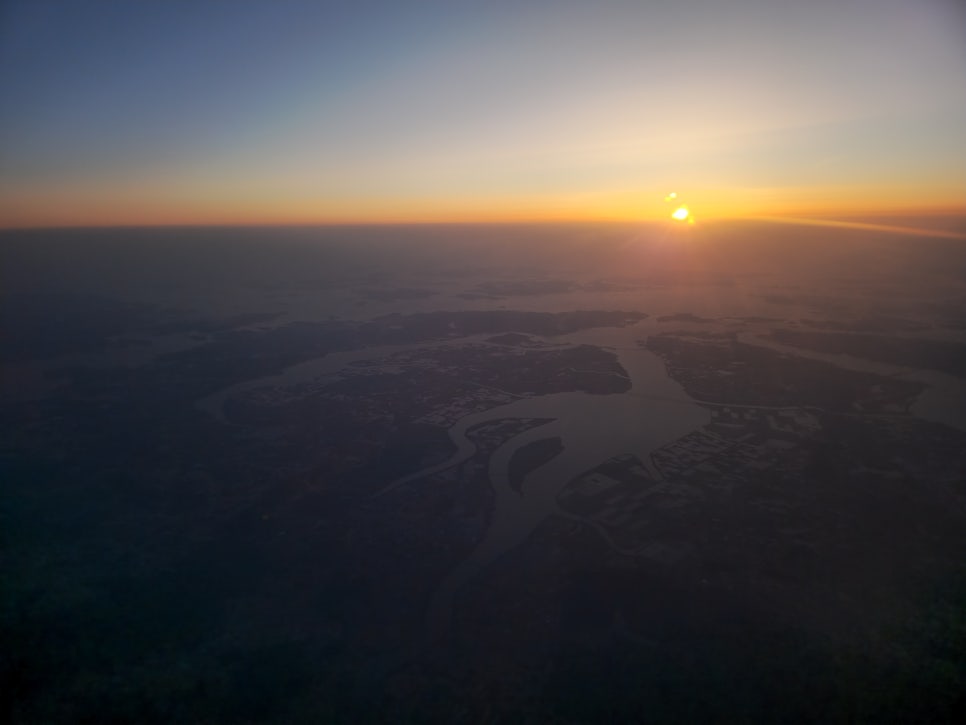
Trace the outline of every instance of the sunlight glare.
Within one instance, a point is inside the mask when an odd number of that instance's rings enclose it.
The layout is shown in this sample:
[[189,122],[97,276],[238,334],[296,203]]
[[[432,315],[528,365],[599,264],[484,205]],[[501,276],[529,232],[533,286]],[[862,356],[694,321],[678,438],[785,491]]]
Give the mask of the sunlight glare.
[[689,212],[686,206],[681,206],[674,211],[671,215],[673,219],[680,221],[684,221],[688,219],[689,215]]

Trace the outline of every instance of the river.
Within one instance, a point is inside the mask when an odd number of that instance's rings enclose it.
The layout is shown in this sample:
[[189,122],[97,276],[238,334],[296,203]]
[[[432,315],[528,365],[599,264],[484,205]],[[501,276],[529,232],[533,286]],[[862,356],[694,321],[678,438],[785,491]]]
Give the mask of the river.
[[[433,596],[428,616],[429,636],[435,640],[448,629],[455,598],[462,587],[497,558],[517,548],[548,517],[557,512],[557,494],[573,478],[620,454],[633,454],[649,467],[651,452],[710,422],[710,412],[693,401],[678,383],[667,376],[663,361],[637,343],[651,326],[646,322],[634,326],[583,331],[553,340],[570,344],[590,344],[613,350],[630,379],[631,389],[624,394],[596,395],[580,392],[557,393],[519,400],[459,419],[448,432],[457,450],[448,461],[414,473],[387,486],[381,493],[459,464],[474,455],[476,449],[465,433],[481,423],[506,418],[552,418],[551,422],[523,432],[502,444],[489,458],[489,478],[496,498],[489,526],[476,549],[443,580]],[[533,441],[550,437],[560,437],[563,449],[556,457],[526,475],[519,492],[510,487],[507,468],[514,452]]]
[[[614,351],[632,386],[623,394],[596,395],[580,392],[557,393],[521,399],[461,418],[448,431],[456,450],[448,460],[410,474],[387,485],[376,496],[463,463],[477,452],[466,432],[485,422],[511,418],[546,418],[552,421],[525,431],[504,442],[490,457],[488,471],[496,502],[486,532],[471,553],[443,579],[432,597],[427,622],[430,641],[447,632],[458,591],[497,559],[519,547],[545,519],[558,512],[557,497],[562,488],[575,477],[620,454],[633,454],[648,468],[651,452],[710,422],[710,411],[693,400],[676,381],[668,376],[662,360],[639,344],[659,327],[652,318],[630,326],[589,329],[545,340],[560,345],[590,344]],[[836,355],[830,355],[783,346],[756,334],[742,335],[743,341],[852,369],[916,379],[928,385],[910,411],[917,416],[962,428],[962,382],[949,376]],[[436,346],[482,342],[486,335],[435,342],[375,347],[336,353],[287,368],[283,373],[238,384],[198,401],[198,406],[226,424],[223,408],[226,399],[248,390],[267,387],[286,387],[337,374],[354,362],[382,359],[400,352]],[[509,486],[508,465],[515,452],[535,440],[560,437],[562,452],[527,475],[518,491]]]

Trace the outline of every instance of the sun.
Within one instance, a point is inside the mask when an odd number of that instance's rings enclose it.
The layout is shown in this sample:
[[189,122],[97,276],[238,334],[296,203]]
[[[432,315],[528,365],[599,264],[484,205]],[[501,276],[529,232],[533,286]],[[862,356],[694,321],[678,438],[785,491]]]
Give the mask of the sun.
[[670,215],[675,222],[682,223],[689,225],[693,225],[695,220],[686,203],[679,196],[676,192],[670,192],[664,198],[665,203],[672,203],[675,208]]

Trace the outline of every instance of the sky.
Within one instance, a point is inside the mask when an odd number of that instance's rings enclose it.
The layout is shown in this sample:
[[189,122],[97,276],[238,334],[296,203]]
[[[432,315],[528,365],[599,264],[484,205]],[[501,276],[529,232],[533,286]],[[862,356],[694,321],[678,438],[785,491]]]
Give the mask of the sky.
[[233,224],[634,219],[665,218],[672,190],[697,218],[966,211],[966,4],[958,0],[660,0],[631,2],[551,0],[403,2],[397,0],[180,2],[4,0],[0,5],[0,226],[171,224]]

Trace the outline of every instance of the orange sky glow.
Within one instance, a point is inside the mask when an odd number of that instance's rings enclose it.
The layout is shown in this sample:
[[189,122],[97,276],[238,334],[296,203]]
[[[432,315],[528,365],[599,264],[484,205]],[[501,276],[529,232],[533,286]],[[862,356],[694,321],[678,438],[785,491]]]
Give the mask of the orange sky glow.
[[291,16],[267,5],[229,16],[169,9],[155,19],[122,7],[94,16],[33,10],[25,3],[0,28],[0,227],[229,224],[293,224],[667,220],[675,208],[664,199],[674,189],[694,219],[966,214],[966,10],[951,0],[845,0],[840,3],[780,3],[744,0],[724,6],[681,0],[671,4],[542,2],[490,7],[401,9],[388,6],[378,15],[297,5]]

